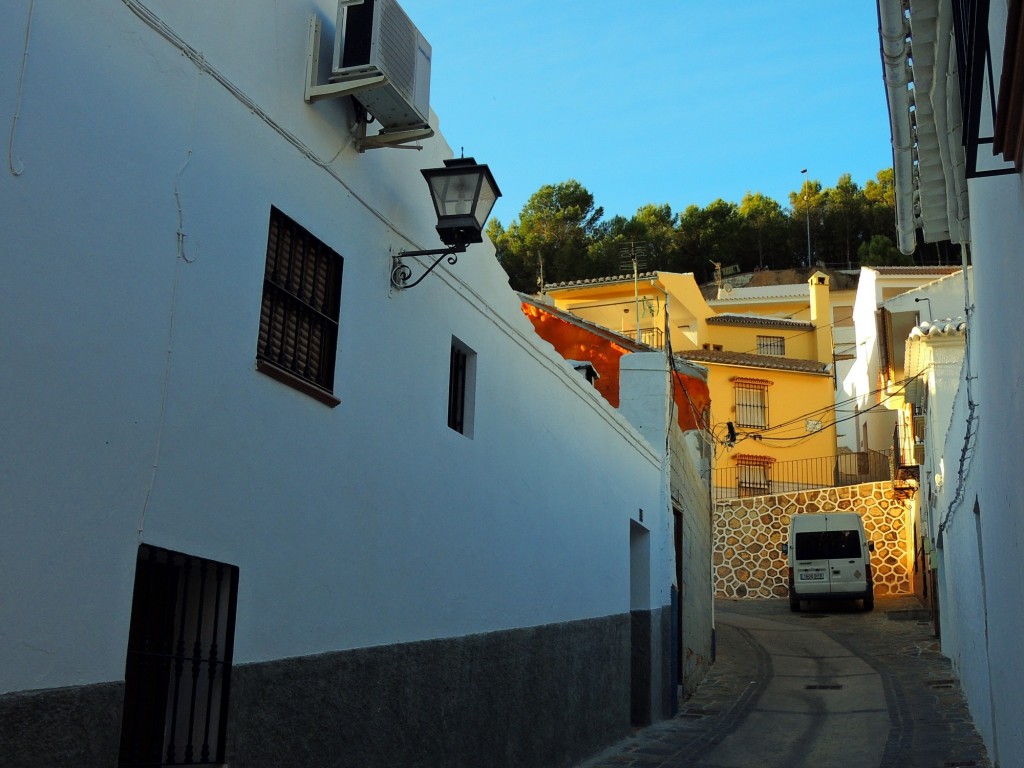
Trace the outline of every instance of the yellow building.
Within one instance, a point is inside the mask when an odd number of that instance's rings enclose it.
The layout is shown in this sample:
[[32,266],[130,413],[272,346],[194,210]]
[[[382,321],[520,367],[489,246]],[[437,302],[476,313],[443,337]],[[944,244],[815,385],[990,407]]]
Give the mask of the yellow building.
[[557,307],[622,334],[662,348],[668,338],[674,354],[707,366],[716,449],[714,485],[719,496],[769,493],[834,484],[835,475],[857,467],[843,467],[836,457],[835,392],[828,275],[816,271],[807,282],[804,318],[796,319],[771,315],[714,311],[705,299],[692,274],[651,272],[640,275],[564,283],[546,287],[547,296]]

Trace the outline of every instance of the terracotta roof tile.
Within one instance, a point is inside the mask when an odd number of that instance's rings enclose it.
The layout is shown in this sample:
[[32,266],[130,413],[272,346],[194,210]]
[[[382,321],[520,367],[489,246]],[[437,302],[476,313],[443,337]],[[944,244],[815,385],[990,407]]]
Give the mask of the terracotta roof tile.
[[961,271],[962,267],[958,266],[873,266],[868,268],[881,274],[898,276],[901,275],[913,276],[938,274],[939,275],[950,275]]
[[[544,284],[543,289],[545,290],[580,287],[593,285],[608,284],[619,282],[632,281],[635,277],[631,274],[623,274],[619,275],[593,278],[588,278],[576,280]],[[657,279],[658,273],[653,271],[643,272],[638,274],[638,279]]]
[[763,327],[786,328],[804,330],[813,330],[815,326],[811,322],[794,320],[788,318],[725,313],[721,313],[707,318],[706,322],[710,325],[726,325],[756,327]]
[[677,357],[698,362],[808,373],[820,375],[830,375],[829,365],[817,361],[719,350],[705,350],[701,349],[675,353]]

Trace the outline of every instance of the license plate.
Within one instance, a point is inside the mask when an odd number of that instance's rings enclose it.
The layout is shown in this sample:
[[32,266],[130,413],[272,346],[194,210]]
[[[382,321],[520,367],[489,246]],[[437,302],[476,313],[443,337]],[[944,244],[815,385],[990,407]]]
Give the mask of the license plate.
[[818,572],[811,572],[809,573],[799,573],[799,580],[824,580],[824,573]]

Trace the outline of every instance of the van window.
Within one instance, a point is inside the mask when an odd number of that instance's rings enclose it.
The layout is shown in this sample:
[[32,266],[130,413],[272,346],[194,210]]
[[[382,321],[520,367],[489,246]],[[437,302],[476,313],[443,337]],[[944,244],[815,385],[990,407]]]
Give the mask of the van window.
[[795,559],[800,560],[851,559],[862,556],[858,532],[854,530],[798,532],[796,536],[796,545]]

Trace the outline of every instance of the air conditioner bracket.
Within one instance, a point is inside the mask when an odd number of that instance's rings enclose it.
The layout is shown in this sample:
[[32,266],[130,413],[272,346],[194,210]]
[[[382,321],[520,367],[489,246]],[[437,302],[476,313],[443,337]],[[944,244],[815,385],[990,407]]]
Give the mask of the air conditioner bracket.
[[366,135],[366,129],[367,123],[365,119],[357,121],[354,143],[357,150],[361,153],[368,149],[381,148],[401,148],[421,150],[422,146],[409,145],[409,143],[432,137],[434,133],[433,129],[427,126],[387,131],[383,130],[375,135]]

